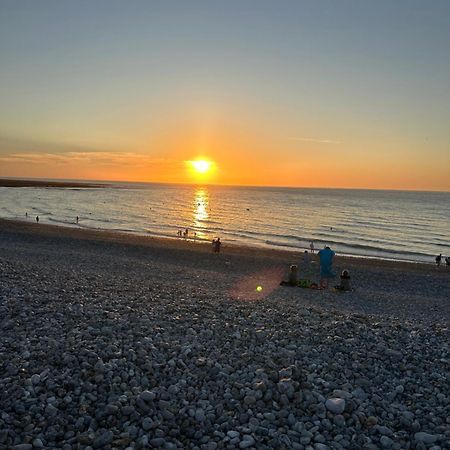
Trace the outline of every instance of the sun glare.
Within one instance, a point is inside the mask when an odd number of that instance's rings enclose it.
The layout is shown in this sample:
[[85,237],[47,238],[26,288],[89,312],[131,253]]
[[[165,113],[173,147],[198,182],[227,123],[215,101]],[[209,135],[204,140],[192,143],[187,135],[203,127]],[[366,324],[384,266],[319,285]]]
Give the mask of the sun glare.
[[209,161],[203,160],[194,160],[196,161],[192,161],[192,166],[197,173],[203,174],[207,173],[210,169],[211,168],[211,164]]
[[184,161],[186,166],[189,177],[196,183],[202,183],[209,182],[213,179],[215,174],[217,170],[217,166],[215,162],[206,158],[199,157],[198,159]]
[[184,161],[187,167],[191,177],[195,180],[198,181],[202,180],[203,182],[207,179],[210,179],[213,175],[216,169],[216,164],[212,161],[207,159],[199,158],[199,159]]

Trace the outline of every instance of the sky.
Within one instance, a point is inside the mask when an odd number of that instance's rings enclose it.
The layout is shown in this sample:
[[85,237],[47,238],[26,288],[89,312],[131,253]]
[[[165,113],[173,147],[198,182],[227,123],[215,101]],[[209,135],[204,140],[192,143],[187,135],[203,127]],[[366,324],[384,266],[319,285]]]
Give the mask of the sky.
[[[247,1],[53,0],[0,0],[0,177],[27,177],[284,186],[436,190],[450,191],[450,2],[446,0],[375,0]],[[201,158],[213,162],[212,169],[203,175],[193,173],[187,162]]]

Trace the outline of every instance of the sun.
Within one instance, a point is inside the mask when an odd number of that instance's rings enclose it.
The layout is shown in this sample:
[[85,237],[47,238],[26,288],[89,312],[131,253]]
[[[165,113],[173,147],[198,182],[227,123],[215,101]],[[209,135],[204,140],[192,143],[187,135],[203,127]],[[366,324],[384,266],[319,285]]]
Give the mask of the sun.
[[197,160],[191,161],[191,164],[193,168],[197,173],[201,174],[205,174],[211,170],[211,163],[212,162],[201,159],[202,160]]
[[184,161],[187,169],[187,173],[190,178],[197,183],[204,183],[213,179],[217,171],[217,166],[215,162],[207,158],[202,157],[198,157],[197,159],[188,160]]

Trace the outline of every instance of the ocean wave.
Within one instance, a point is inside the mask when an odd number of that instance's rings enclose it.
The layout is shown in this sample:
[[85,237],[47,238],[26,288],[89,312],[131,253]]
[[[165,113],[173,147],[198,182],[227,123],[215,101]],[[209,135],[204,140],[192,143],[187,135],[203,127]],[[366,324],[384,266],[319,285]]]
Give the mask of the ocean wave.
[[45,219],[51,222],[57,223],[65,225],[71,225],[75,224],[75,220],[61,219],[56,218],[52,217],[48,217]]
[[135,229],[123,228],[119,227],[117,228],[108,228],[107,231],[119,232],[128,233],[139,233],[140,231]]
[[3,206],[0,210],[0,212],[5,212],[7,217],[16,217],[17,215],[17,213],[8,208],[4,207]]
[[196,219],[196,222],[208,224],[212,224],[215,225],[215,224],[219,225],[221,222],[215,220],[209,219]]
[[[348,192],[328,190],[203,187],[209,200],[207,217],[197,219],[191,205],[198,203],[195,188],[189,186],[141,185],[120,183],[111,185],[112,189],[81,189],[77,187],[60,189],[34,189],[17,191],[12,188],[2,188],[0,215],[24,220],[27,210],[32,221],[35,215],[42,216],[43,221],[59,225],[176,238],[176,231],[185,228],[198,233],[197,239],[221,236],[225,241],[269,248],[308,249],[312,239],[318,248],[326,244],[342,253],[363,256],[385,256],[389,258],[429,260],[431,254],[446,253],[450,242],[450,194],[433,195],[424,193],[416,194],[396,193],[394,201],[391,195],[384,197],[375,192],[361,190],[356,198],[349,199]],[[81,216],[80,224],[74,224],[76,215]]]
[[86,217],[82,218],[87,221],[90,221],[104,223],[110,224],[108,223],[113,223],[117,222],[117,220],[101,218],[102,217],[95,217],[97,216],[90,217],[86,216]]
[[36,207],[32,207],[31,209],[36,213],[45,216],[51,216],[54,214],[50,211],[47,211],[47,210]]
[[[344,246],[348,250],[338,251],[339,254],[349,255],[366,256],[390,257],[395,259],[395,256],[400,257],[397,259],[408,260],[413,260],[417,259],[424,260],[429,260],[434,255],[418,252],[409,252],[389,249],[360,245],[358,246]],[[277,247],[295,248],[293,249],[303,250],[304,248],[292,244],[274,241],[265,241],[266,244]]]
[[[359,245],[353,243],[354,242],[362,241],[363,242],[381,246],[386,245],[395,245],[408,247],[408,243],[403,243],[398,241],[382,239],[370,238],[371,237],[366,238],[359,235],[357,235],[352,239],[348,240],[336,240],[336,237],[343,237],[345,236],[340,236],[339,232],[334,233],[319,233],[315,236],[320,236],[321,239],[317,239],[318,242],[322,242],[323,244],[330,243],[342,245],[355,245]],[[358,244],[361,245],[367,245],[365,244]],[[351,242],[351,244],[348,243]]]

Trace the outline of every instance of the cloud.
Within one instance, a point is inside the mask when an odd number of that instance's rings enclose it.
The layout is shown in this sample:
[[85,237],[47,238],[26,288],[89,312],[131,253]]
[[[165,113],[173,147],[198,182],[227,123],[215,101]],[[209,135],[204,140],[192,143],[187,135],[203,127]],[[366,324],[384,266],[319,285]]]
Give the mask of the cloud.
[[133,152],[77,152],[54,153],[33,153],[29,152],[5,154],[0,157],[0,162],[41,165],[44,164],[70,165],[75,164],[116,167],[145,167],[157,165],[173,164],[174,161],[162,158],[152,158],[147,155]]
[[292,138],[287,138],[288,140],[297,141],[310,142],[324,144],[340,145],[342,142],[338,140],[328,139],[313,138],[301,137],[290,137]]
[[39,165],[55,165],[59,166],[70,165],[75,165],[103,167],[149,168],[153,166],[172,165],[177,165],[176,161],[163,158],[156,158],[144,153],[115,150],[106,150],[90,147],[85,147],[65,143],[47,142],[29,139],[31,140],[2,135],[0,132],[0,163],[18,164],[38,166]]
[[75,144],[69,144],[65,142],[52,142],[34,139],[25,139],[18,137],[10,136],[0,133],[0,154],[31,153],[61,154],[65,152],[80,152],[97,151],[102,149],[97,148],[85,147]]

